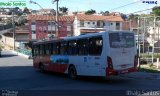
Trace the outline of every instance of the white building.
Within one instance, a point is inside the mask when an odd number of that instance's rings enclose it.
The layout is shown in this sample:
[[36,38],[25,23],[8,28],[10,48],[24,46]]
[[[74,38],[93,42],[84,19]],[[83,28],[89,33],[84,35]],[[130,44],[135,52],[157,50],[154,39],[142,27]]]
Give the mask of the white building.
[[74,23],[74,36],[81,35],[79,34],[93,33],[101,31],[112,30],[122,30],[122,24],[123,18],[122,20],[121,16],[108,16],[94,15],[90,15],[78,14],[75,16]]
[[148,35],[147,40],[150,44],[150,46],[154,45],[152,44],[158,42],[160,39],[160,27],[155,27],[155,30],[154,27],[149,27],[148,29],[149,37]]

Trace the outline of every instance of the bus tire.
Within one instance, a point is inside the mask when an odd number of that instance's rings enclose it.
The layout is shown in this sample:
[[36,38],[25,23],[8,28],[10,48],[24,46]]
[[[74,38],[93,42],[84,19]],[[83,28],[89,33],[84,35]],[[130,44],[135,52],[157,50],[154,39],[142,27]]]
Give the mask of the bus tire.
[[76,68],[72,65],[71,65],[68,70],[68,74],[71,79],[75,80],[77,77],[77,73]]
[[40,63],[39,66],[40,72],[43,72],[44,74],[45,70],[44,64]]

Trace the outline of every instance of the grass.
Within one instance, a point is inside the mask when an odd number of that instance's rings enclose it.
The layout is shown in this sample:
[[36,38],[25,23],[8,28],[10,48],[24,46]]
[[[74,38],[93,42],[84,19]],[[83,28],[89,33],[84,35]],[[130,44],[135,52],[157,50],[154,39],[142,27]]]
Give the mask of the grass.
[[[152,54],[141,54],[140,57],[143,58],[152,58]],[[159,54],[155,53],[154,52],[154,56],[153,54],[154,58],[160,58],[160,54],[158,53]]]
[[157,69],[155,65],[151,64],[146,64],[148,65],[141,65],[139,71],[143,72],[156,73],[160,73],[160,69]]
[[3,49],[3,47],[0,42],[0,49]]

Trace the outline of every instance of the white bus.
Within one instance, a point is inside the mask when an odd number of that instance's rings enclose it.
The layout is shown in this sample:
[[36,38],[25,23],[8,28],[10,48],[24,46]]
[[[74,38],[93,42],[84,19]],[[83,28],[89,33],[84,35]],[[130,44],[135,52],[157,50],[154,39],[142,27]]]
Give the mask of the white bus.
[[108,77],[113,75],[117,75],[126,73],[135,72],[137,69],[137,54],[135,41],[133,32],[123,31],[108,31],[106,32],[102,32],[84,35],[77,36],[73,37],[68,37],[51,40],[43,41],[41,41],[33,43],[33,63],[34,67],[39,69],[42,71],[47,71],[58,72],[67,74],[73,79],[74,79],[78,76],[99,76]]

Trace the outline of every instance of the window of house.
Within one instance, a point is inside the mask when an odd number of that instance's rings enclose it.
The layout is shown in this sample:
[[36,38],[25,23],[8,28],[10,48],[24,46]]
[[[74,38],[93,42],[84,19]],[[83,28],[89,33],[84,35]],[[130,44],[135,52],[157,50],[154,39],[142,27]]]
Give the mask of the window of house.
[[77,41],[78,45],[78,54],[81,55],[87,55],[88,53],[88,39],[80,39]]
[[97,27],[100,27],[100,21],[97,21]]
[[48,25],[51,25],[51,21],[48,21]]
[[90,22],[87,23],[90,24]]
[[110,25],[113,25],[113,23],[110,23]]
[[95,22],[92,22],[92,24],[95,24]]
[[32,31],[32,34],[36,34],[36,31]]
[[33,25],[36,25],[36,22],[34,21],[30,23]]
[[103,28],[105,26],[105,22],[103,22]]
[[67,31],[71,31],[71,26],[67,25]]
[[84,21],[80,21],[80,27],[84,27]]
[[96,37],[93,37],[89,39],[89,54],[92,55],[101,55],[103,43],[102,41],[102,37],[100,36]]
[[118,22],[116,22],[116,30],[120,30],[120,23]]

